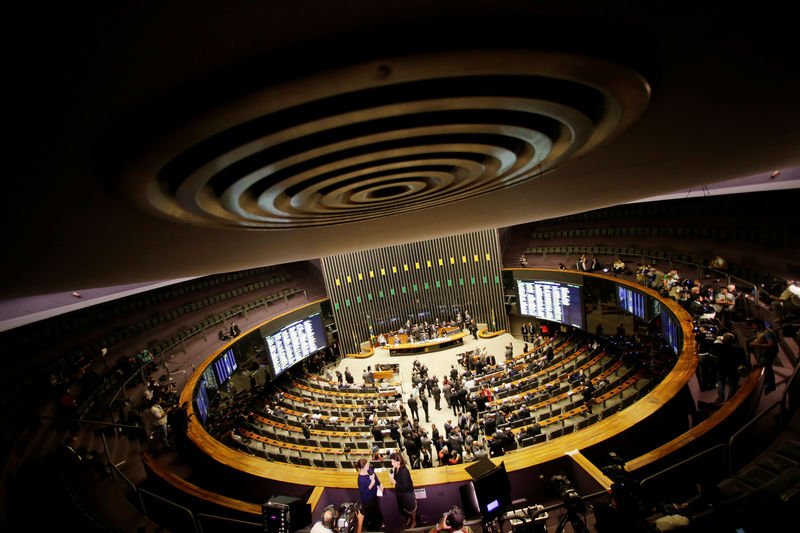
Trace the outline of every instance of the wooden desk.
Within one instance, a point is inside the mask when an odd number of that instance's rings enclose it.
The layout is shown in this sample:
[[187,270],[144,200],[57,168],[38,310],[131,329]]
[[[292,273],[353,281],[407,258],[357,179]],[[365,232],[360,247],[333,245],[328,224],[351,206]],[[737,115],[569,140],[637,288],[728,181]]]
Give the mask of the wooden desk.
[[463,343],[463,338],[467,336],[467,333],[462,332],[446,337],[428,341],[409,344],[387,345],[390,355],[403,355],[421,353],[427,353],[432,351],[436,351],[452,347]]
[[389,379],[393,377],[395,373],[394,371],[390,370],[386,370],[384,371],[376,371],[372,373],[373,378],[377,381],[378,380]]

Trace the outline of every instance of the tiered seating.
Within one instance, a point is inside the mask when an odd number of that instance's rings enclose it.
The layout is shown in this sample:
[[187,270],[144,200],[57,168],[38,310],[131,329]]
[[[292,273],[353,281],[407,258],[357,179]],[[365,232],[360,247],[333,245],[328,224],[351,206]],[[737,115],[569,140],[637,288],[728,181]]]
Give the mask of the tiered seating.
[[[334,390],[323,380],[308,378],[293,380],[289,386],[278,387],[281,392],[281,405],[267,411],[255,411],[249,415],[247,424],[236,428],[228,441],[233,447],[268,460],[320,468],[339,468],[343,465],[348,468],[355,461],[362,457],[370,456],[374,445],[387,455],[398,447],[398,443],[388,437],[376,442],[363,415],[365,406],[399,398],[399,391],[369,388]],[[401,413],[389,404],[376,412],[379,423],[399,419]],[[310,424],[310,440],[303,437],[301,423],[303,419]]]

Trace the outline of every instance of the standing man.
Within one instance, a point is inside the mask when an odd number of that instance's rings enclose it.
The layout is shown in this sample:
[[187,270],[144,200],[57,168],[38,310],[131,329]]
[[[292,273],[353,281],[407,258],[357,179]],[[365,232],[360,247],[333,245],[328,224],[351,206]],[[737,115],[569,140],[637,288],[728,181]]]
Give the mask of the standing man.
[[524,323],[523,323],[521,327],[521,333],[524,342],[528,342],[529,340],[528,334],[529,334],[528,326]]
[[351,385],[354,384],[354,378],[348,367],[346,367],[345,370],[345,379],[347,383]]
[[767,328],[762,320],[758,319],[749,319],[749,325],[751,330],[756,336],[748,343],[748,347],[753,351],[757,358],[758,364],[764,367],[764,391],[766,395],[775,390],[776,386],[773,365],[774,360],[778,353],[777,337],[771,329]]
[[453,389],[450,400],[450,404],[454,413],[457,417],[459,411],[458,410],[460,404],[459,401],[459,393],[460,389],[457,382],[453,382]]
[[419,421],[418,408],[418,404],[413,394],[410,394],[407,402],[410,412],[412,416],[412,419],[418,422]]
[[425,414],[426,419],[426,423],[430,423],[429,416],[429,402],[427,397],[424,393],[424,389],[421,389],[418,400],[419,404],[421,404],[423,410]]
[[[745,351],[740,347],[734,343],[735,337],[733,333],[727,332],[722,337],[722,343],[716,344],[712,347],[712,353],[717,357],[717,390],[718,394],[717,403],[723,403],[730,398],[737,392],[740,375],[740,369],[746,370],[749,366],[749,362]],[[726,384],[728,387],[728,392],[726,397]]]
[[438,381],[434,376],[434,382],[431,391],[433,397],[436,410],[441,410],[440,406],[441,390],[438,385]]
[[168,419],[173,430],[173,434],[175,438],[178,449],[185,449],[188,442],[187,434],[189,417],[187,413],[189,402],[185,402],[178,407],[172,410]]
[[451,406],[452,396],[452,386],[445,376],[442,391],[443,389],[443,395],[445,399],[448,408],[452,407]]
[[509,342],[509,343],[505,348],[505,360],[508,361],[512,359],[513,357],[513,346],[511,342]]
[[161,398],[156,398],[153,402],[150,409],[150,413],[153,420],[154,427],[154,431],[159,434],[159,436],[166,450],[172,450],[168,440],[167,427],[167,418],[161,406]]
[[374,385],[375,381],[374,382],[374,377],[371,371],[371,367],[369,365],[364,371],[362,375],[362,379],[363,379],[365,385]]

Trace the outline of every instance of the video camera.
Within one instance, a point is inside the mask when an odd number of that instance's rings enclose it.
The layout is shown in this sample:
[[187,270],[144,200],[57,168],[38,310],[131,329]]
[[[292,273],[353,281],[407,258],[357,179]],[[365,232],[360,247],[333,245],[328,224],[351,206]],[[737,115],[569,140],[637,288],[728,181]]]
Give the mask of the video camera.
[[345,502],[340,504],[338,514],[336,521],[336,530],[340,533],[354,533],[357,531],[358,527],[357,513],[361,510],[361,503],[357,502]]
[[574,513],[583,514],[587,511],[585,505],[579,493],[573,488],[569,479],[564,474],[557,474],[550,477],[550,483],[554,486],[565,505],[565,507],[569,513]]

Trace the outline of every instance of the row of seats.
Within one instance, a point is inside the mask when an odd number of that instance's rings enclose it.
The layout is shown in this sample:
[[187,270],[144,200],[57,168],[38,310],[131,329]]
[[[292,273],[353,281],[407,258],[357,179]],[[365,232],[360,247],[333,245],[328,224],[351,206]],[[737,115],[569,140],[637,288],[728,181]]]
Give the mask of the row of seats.
[[[540,385],[532,386],[522,391],[509,402],[505,402],[501,405],[517,412],[525,403],[524,394],[538,394],[539,398],[535,399],[533,405],[527,405],[531,410],[531,415],[538,420],[546,419],[571,410],[583,404],[582,398],[577,394],[582,392],[583,386],[573,390],[573,394],[569,394],[571,383],[557,379]],[[611,377],[616,375],[619,369],[623,367],[622,361],[610,358],[593,370],[589,370],[595,362],[599,363],[600,359],[593,359],[580,368],[589,374],[588,378],[595,382],[604,379],[609,380],[609,389],[614,389],[616,381]],[[494,408],[485,414],[485,418],[497,412],[501,406],[500,402],[494,402]],[[620,380],[624,381],[635,373],[635,369],[628,369],[628,372]],[[548,386],[554,386],[558,383],[558,388],[554,389],[548,394],[541,395],[546,392]]]
[[[345,418],[348,423],[345,427],[342,423],[344,420],[335,422],[332,427],[328,426],[321,429],[330,429],[348,432],[348,435],[332,436],[327,437],[329,442],[341,441],[342,445],[352,442],[358,442],[358,438],[369,440],[369,427],[352,424],[348,422],[357,422],[356,417],[362,412],[358,410],[351,412],[344,411],[334,411],[333,416]],[[301,408],[294,412],[284,412],[285,417],[273,417],[265,415],[277,424],[288,426],[295,426],[286,434],[289,436],[288,443],[292,445],[295,438],[290,433],[300,434],[299,420],[303,411],[300,405],[292,404],[292,408]],[[287,439],[281,439],[280,434],[286,430],[278,429],[274,425],[268,424],[260,429],[274,435],[279,440],[287,442]],[[378,412],[378,416],[398,416],[398,412],[389,410],[384,412]],[[295,396],[288,391],[284,396],[284,400],[295,401]],[[587,368],[601,359],[598,357],[587,362]],[[561,411],[551,411],[547,413],[548,417],[558,415]],[[556,369],[553,373],[554,377],[563,374]],[[319,408],[315,406],[314,411],[324,415]],[[298,404],[304,399],[297,397]],[[518,426],[523,424],[525,420],[520,420]],[[312,430],[313,435],[320,433]],[[365,440],[363,446],[368,447]],[[553,365],[552,369],[559,365]]]
[[[0,349],[9,353],[23,353],[38,346],[52,343],[57,338],[70,336],[81,330],[100,327],[109,320],[168,301],[190,295],[197,291],[274,271],[276,267],[270,266],[198,279],[145,292],[110,302],[95,305],[88,308],[55,317],[13,330],[13,334],[7,333],[0,336],[2,344]],[[141,334],[147,328],[144,321],[129,327],[121,326],[115,328],[114,335],[122,333],[125,338]],[[177,313],[183,306],[170,313]],[[160,319],[156,325],[167,320]]]
[[[302,292],[299,288],[287,288],[282,291],[268,296],[261,297],[250,302],[236,306],[224,312],[209,317],[202,321],[185,328],[174,335],[158,343],[154,342],[148,343],[148,348],[157,356],[175,347],[187,339],[208,329],[222,324],[243,312],[281,300],[287,299],[292,295]],[[101,400],[110,396],[110,392],[116,391],[124,380],[130,377],[114,373],[108,378],[104,380],[100,387],[89,394],[79,408],[79,412],[83,418],[92,415],[94,410],[102,410],[104,406]],[[201,307],[190,307],[190,312],[195,312],[206,306],[253,291],[262,289],[273,283],[265,282],[260,282],[201,300]],[[169,314],[163,315],[171,320],[173,315]],[[184,307],[184,313],[179,313],[174,317],[181,316],[186,312]],[[110,342],[102,346],[113,346]],[[282,281],[289,279],[282,276]]]
[[[334,389],[310,387],[305,384],[310,380],[296,379],[291,388],[282,388],[285,401],[291,402],[294,409],[303,413],[319,413],[321,409],[328,409],[336,413],[331,416],[344,417],[352,416],[347,411],[352,410],[360,410],[369,402],[376,403],[380,400],[388,401],[400,397],[389,398],[374,392],[369,392],[353,395],[352,389],[348,389],[344,392]],[[559,374],[565,370],[559,370],[562,363],[575,352],[574,345],[570,350],[568,341],[560,344],[556,349],[551,365],[546,371]],[[505,372],[493,386],[505,384],[513,380]],[[514,362],[523,362],[532,352],[515,357]],[[503,398],[512,391],[501,391],[497,397]],[[480,391],[480,383],[469,391],[476,393]],[[518,380],[525,377],[524,373],[514,379]],[[308,407],[308,402],[315,402],[312,407]]]
[[732,228],[721,226],[703,227],[663,225],[645,226],[638,225],[625,227],[614,226],[608,227],[593,227],[533,232],[530,236],[535,240],[561,239],[568,238],[617,237],[658,238],[680,238],[709,239],[717,241],[754,242],[779,247],[800,247],[800,237],[794,234],[759,231],[743,228]]
[[[689,220],[693,219],[703,222],[710,220],[719,222],[722,217],[726,217],[726,213],[720,213],[719,204],[719,198],[703,197],[705,198],[688,198],[679,202],[665,201],[649,203],[629,204],[619,205],[586,212],[562,216],[536,223],[539,226],[550,223],[556,223],[563,225],[562,223],[622,219],[628,219],[657,218],[671,221],[678,220]],[[732,214],[727,215],[727,219],[735,219],[735,223],[716,224],[723,226],[731,227],[740,226],[746,227],[747,225],[740,215],[752,209],[752,198],[745,196],[728,195],[724,197],[725,211]]]
[[[268,460],[303,466],[311,466],[319,468],[346,468],[361,456],[368,456],[371,446],[377,446],[381,449],[397,449],[396,441],[386,440],[373,442],[368,434],[352,434],[348,436],[335,436],[313,435],[311,439],[303,439],[298,426],[289,431],[254,422],[246,427],[245,437],[233,442],[233,447]],[[542,423],[543,434],[522,441],[523,447],[559,437],[598,421],[630,405],[650,390],[642,386],[636,393],[622,399],[624,391],[641,383],[644,372],[629,368],[620,378],[613,380],[607,397],[602,400],[603,411],[580,421],[574,421],[575,415],[582,411],[583,401],[574,401],[559,408],[554,408],[538,417],[520,420],[506,426],[515,429],[523,429],[535,419]],[[295,449],[299,446],[320,448],[314,452]],[[291,420],[281,420],[284,424],[295,425]],[[336,453],[325,453],[324,450],[341,450]],[[341,457],[347,451],[346,458]],[[621,381],[623,385],[615,385]],[[615,400],[612,405],[606,405]]]
[[[641,258],[645,260],[654,259],[661,259],[704,266],[710,264],[711,258],[694,254],[689,254],[658,249],[642,249],[619,247],[597,246],[542,246],[538,247],[530,247],[525,250],[525,254],[561,254],[565,255],[584,254],[591,256],[597,256],[604,255],[620,257],[624,260],[629,260]],[[729,263],[727,272],[732,276],[747,280],[758,285],[773,281],[773,276],[738,264]]]

